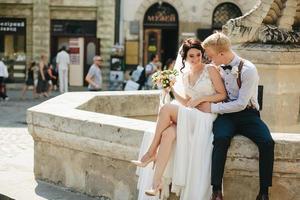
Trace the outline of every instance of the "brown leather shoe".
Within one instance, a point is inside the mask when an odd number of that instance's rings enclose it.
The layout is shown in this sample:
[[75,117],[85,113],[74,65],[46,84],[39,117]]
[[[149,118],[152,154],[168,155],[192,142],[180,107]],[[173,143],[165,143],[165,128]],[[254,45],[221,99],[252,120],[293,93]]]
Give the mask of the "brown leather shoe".
[[223,200],[223,196],[221,191],[216,191],[218,192],[213,192],[211,199],[212,200]]
[[269,199],[268,195],[264,194],[258,194],[257,198],[255,199],[258,200],[269,200]]

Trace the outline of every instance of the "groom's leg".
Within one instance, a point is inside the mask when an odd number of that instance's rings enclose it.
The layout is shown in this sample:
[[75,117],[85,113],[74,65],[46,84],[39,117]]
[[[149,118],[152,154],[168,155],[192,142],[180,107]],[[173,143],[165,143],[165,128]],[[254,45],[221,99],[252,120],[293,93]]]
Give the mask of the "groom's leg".
[[253,110],[249,110],[247,113],[247,117],[241,117],[239,124],[239,130],[241,130],[241,133],[250,139],[258,146],[259,152],[259,163],[260,185],[260,193],[268,193],[268,187],[272,185],[273,164],[274,160],[274,142],[272,138],[269,130],[265,123],[260,119],[258,111]]
[[234,135],[236,129],[235,126],[233,119],[233,114],[226,114],[222,115],[219,115],[215,121],[213,125],[213,129],[214,139],[213,143],[214,147],[213,146],[212,160],[211,181],[212,186],[213,184],[213,189],[214,191],[221,190],[223,176],[224,172],[224,168],[226,160],[228,148],[229,148],[231,139]]

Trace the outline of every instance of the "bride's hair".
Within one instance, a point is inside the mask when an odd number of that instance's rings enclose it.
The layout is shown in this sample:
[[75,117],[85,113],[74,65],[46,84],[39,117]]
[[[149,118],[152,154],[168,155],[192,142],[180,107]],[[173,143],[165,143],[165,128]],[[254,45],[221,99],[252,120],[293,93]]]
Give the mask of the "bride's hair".
[[186,39],[183,43],[182,48],[180,52],[180,54],[182,58],[182,68],[180,69],[181,73],[182,71],[185,67],[185,59],[186,61],[188,51],[193,48],[200,50],[202,55],[202,59],[205,58],[204,55],[204,50],[201,44],[201,41],[197,39],[193,38],[190,38]]

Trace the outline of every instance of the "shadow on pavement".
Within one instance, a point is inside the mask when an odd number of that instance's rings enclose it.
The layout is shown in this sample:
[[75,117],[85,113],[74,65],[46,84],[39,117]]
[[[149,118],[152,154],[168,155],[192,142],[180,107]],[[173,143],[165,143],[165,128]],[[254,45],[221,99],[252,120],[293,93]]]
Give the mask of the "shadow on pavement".
[[91,197],[82,193],[74,192],[67,188],[56,186],[56,185],[44,182],[45,181],[36,180],[38,184],[35,189],[35,191],[36,195],[46,199],[57,200],[62,200],[60,199],[67,200],[98,200],[101,198],[95,197]]
[[15,200],[11,198],[2,194],[0,194],[0,200]]

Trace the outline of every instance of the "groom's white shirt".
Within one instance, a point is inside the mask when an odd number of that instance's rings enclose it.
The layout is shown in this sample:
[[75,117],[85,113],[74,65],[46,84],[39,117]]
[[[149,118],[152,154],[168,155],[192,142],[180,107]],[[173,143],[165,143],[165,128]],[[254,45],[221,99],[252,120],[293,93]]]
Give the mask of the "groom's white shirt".
[[[244,63],[243,68],[241,74],[241,84],[242,82],[241,88],[238,87],[237,80],[237,74],[232,70],[223,70],[221,67],[220,71],[222,78],[223,78],[228,97],[228,101],[221,103],[211,104],[211,112],[214,113],[220,113],[218,114],[238,112],[244,110],[247,106],[252,104],[259,111],[259,105],[257,99],[258,88],[258,84],[259,78],[257,70],[254,64],[247,60],[243,59]],[[238,66],[241,60],[240,56],[235,55],[234,59],[229,63],[233,68],[237,69]]]

